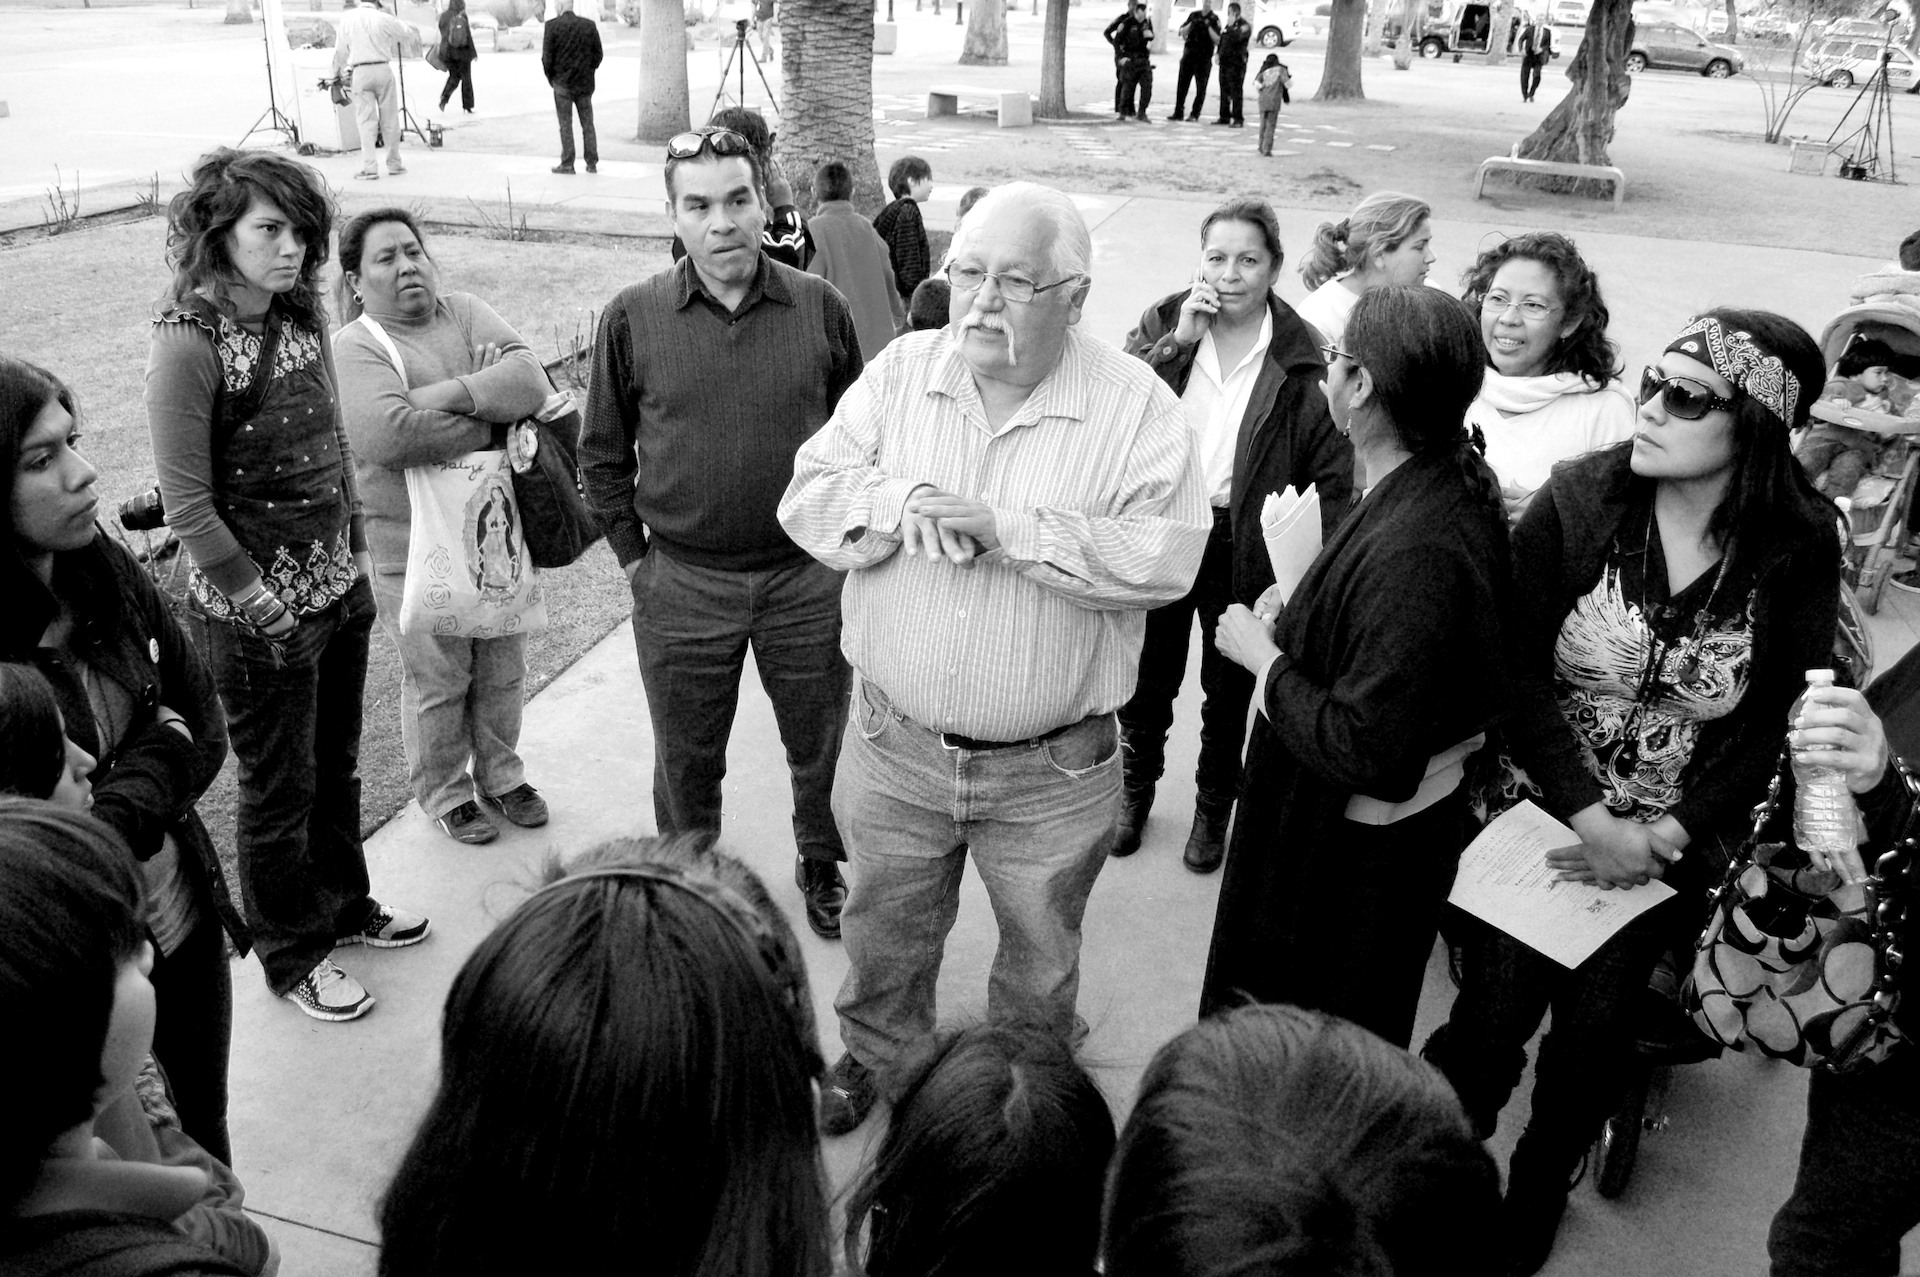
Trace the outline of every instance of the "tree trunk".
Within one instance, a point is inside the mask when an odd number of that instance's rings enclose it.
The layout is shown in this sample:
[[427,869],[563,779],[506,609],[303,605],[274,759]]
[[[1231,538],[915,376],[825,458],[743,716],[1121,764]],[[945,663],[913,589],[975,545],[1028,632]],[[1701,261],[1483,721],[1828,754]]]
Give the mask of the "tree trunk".
[[1729,44],[1738,44],[1740,35],[1739,16],[1735,6],[1735,0],[1725,0],[1725,7],[1728,23],[1725,42]]
[[1065,98],[1065,80],[1064,67],[1068,18],[1070,10],[1070,0],[1047,0],[1044,26],[1039,101],[1034,112],[1039,118],[1065,119],[1069,113]]
[[969,15],[963,50],[959,59],[960,65],[980,65],[1003,66],[1008,63],[1008,43],[1005,0],[976,0]]
[[[1624,66],[1634,36],[1630,0],[1593,0],[1582,43],[1566,73],[1573,87],[1539,127],[1519,144],[1520,157],[1597,165],[1610,164],[1607,148],[1614,134],[1614,115],[1628,100],[1632,81]],[[1567,178],[1522,178],[1549,190],[1598,195],[1607,190],[1607,184]]]
[[1362,43],[1366,18],[1366,0],[1333,0],[1321,81],[1315,100],[1361,99],[1365,96],[1362,85]]
[[249,24],[253,21],[250,0],[227,0],[224,24]]
[[1154,27],[1155,37],[1149,46],[1152,53],[1165,53],[1169,50],[1174,24],[1172,10],[1172,0],[1150,0],[1150,17]]
[[636,141],[661,144],[691,127],[690,104],[687,65],[687,40],[683,0],[642,0],[641,30],[640,97]]
[[1488,33],[1487,64],[1494,67],[1505,66],[1508,54],[1508,38],[1513,18],[1513,6],[1510,0],[1504,0],[1494,8]]
[[1364,58],[1378,57],[1381,53],[1384,40],[1384,15],[1376,11],[1376,7],[1370,4],[1367,11],[1365,34],[1363,39],[1362,54]]
[[779,159],[793,181],[802,211],[811,214],[816,203],[808,177],[826,160],[837,159],[850,166],[854,179],[853,203],[871,216],[886,203],[874,151],[872,76],[873,10],[871,0],[786,0],[781,13],[781,52],[785,94],[776,146]]

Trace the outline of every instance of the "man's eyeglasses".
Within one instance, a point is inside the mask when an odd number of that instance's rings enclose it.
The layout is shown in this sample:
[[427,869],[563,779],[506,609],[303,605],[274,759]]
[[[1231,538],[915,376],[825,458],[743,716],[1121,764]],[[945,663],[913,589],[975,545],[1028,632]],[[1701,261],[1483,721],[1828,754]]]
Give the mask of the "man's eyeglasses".
[[1040,285],[1019,274],[988,272],[975,267],[948,264],[943,271],[954,292],[971,293],[983,287],[988,279],[996,280],[1002,297],[1009,302],[1024,303],[1030,302],[1038,295],[1074,282],[1082,277],[1076,273],[1050,284]]
[[1643,369],[1638,403],[1645,404],[1657,394],[1662,396],[1662,407],[1667,415],[1682,420],[1697,421],[1715,409],[1730,409],[1735,403],[1734,399],[1720,396],[1702,383],[1688,378],[1663,376],[1649,365]]
[[1519,301],[1502,292],[1491,292],[1484,297],[1481,306],[1482,313],[1490,315],[1503,315],[1516,305],[1525,320],[1537,322],[1544,321],[1561,308],[1537,301]]
[[1330,341],[1318,346],[1326,361],[1330,365],[1339,359],[1345,359],[1356,366],[1359,362],[1357,357],[1345,351]]
[[753,148],[745,137],[730,129],[711,126],[679,134],[670,139],[667,145],[669,159],[692,160],[706,150],[718,157],[735,157],[750,155]]

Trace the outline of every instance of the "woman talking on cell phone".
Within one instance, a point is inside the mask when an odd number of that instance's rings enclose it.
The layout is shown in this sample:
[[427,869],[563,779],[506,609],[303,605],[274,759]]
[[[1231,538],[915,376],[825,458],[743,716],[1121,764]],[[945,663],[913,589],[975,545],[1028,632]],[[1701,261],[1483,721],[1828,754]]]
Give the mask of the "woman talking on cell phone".
[[154,322],[145,403],[167,519],[192,560],[188,587],[238,757],[238,862],[246,911],[270,989],[320,1020],[350,1020],[371,1010],[373,998],[329,956],[336,944],[409,945],[426,937],[428,921],[372,899],[361,840],[358,762],[370,630],[375,613],[367,554],[317,280],[327,256],[334,210],[317,172],[276,153],[218,150],[202,158],[169,209],[168,256],[175,278]]

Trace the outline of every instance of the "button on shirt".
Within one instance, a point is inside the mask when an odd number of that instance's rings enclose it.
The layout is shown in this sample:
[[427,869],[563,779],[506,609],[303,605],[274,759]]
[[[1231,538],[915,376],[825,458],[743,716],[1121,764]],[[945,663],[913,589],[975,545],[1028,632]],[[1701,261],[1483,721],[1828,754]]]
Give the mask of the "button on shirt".
[[[843,594],[843,651],[862,675],[876,683],[897,710],[927,727],[990,740],[1021,740],[1121,706],[1134,692],[1146,610],[1178,599],[1191,587],[1211,526],[1187,420],[1175,397],[1145,364],[1072,329],[1058,365],[1003,426],[990,428],[970,367],[945,330],[910,334],[891,342],[847,393],[829,423],[800,449],[779,516],[792,539],[828,566],[849,571]],[[898,553],[902,512],[912,490],[923,483],[993,506],[1000,548],[980,556],[973,569]]]
[[1201,337],[1187,385],[1181,399],[1186,418],[1193,430],[1204,487],[1212,507],[1225,508],[1229,505],[1234,457],[1240,425],[1272,337],[1271,311],[1263,306],[1261,329],[1255,344],[1231,371],[1222,374],[1212,328]]

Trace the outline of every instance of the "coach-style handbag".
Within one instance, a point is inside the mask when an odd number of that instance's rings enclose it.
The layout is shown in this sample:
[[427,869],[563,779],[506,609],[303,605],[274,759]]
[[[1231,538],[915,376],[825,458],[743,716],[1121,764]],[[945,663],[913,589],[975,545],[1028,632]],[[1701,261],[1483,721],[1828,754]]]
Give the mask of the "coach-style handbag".
[[1695,964],[1682,993],[1683,1005],[1703,1032],[1725,1046],[1836,1074],[1849,1073],[1883,1060],[1903,1038],[1893,1019],[1899,1004],[1900,939],[1913,900],[1916,838],[1920,836],[1920,776],[1902,758],[1893,760],[1905,790],[1892,847],[1878,856],[1867,883],[1848,886],[1790,843],[1761,843],[1761,831],[1775,814],[1789,759],[1784,752],[1765,801],[1754,809],[1754,826],[1713,896],[1710,919],[1696,946]]

